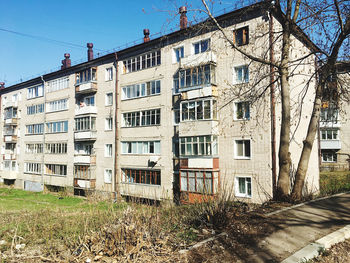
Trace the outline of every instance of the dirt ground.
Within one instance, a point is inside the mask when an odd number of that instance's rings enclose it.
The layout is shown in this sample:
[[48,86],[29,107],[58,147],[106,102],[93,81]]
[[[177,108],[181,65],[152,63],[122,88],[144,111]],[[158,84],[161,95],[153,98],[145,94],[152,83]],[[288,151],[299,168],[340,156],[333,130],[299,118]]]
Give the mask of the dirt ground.
[[350,262],[350,239],[349,239],[345,241],[337,244],[333,246],[328,250],[323,253],[322,255],[315,259],[314,260],[313,262],[322,263],[341,263]]

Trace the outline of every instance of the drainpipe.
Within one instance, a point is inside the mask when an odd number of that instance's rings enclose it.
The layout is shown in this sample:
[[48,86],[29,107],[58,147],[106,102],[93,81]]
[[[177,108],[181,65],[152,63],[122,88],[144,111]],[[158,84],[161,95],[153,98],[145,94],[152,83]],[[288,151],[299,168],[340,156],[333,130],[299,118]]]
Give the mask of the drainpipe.
[[121,198],[119,186],[118,166],[118,146],[119,140],[118,135],[119,137],[118,130],[118,102],[119,95],[118,82],[118,57],[116,52],[115,54],[115,66],[116,70],[115,87],[115,98],[114,121],[115,137],[114,146],[115,144],[114,155],[114,184],[113,182],[114,189],[115,199],[118,200]]
[[[271,121],[271,146],[272,168],[272,179],[273,193],[273,197],[275,197],[276,187],[277,187],[276,156],[276,129],[275,96],[275,87],[274,83],[275,79],[275,70],[274,66],[270,65],[270,99]],[[269,35],[270,57],[270,62],[274,62],[274,44],[273,25],[274,27],[273,20],[273,16],[271,12],[269,12]]]
[[43,88],[44,100],[44,104],[43,127],[43,137],[42,141],[43,147],[41,166],[41,183],[44,191],[44,180],[45,162],[45,145],[46,121],[46,94],[45,85],[45,81],[42,75],[41,78],[41,79],[43,83]]
[[[320,117],[318,121],[317,135],[318,153],[318,163],[319,171],[321,171],[322,157],[321,149],[320,136]],[[317,57],[316,57],[314,62],[315,66],[316,72],[318,72],[319,68],[317,61]],[[319,81],[319,76],[320,75],[316,74],[316,85],[318,85]],[[350,163],[349,164],[350,166]]]

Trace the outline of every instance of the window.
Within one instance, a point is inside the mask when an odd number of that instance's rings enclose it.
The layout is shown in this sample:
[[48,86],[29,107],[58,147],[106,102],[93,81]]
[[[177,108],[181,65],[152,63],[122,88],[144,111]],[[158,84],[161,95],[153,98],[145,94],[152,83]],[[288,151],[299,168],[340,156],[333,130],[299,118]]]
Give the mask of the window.
[[41,122],[41,124],[36,124],[26,125],[26,134],[42,134],[43,132],[44,126]]
[[181,104],[181,121],[205,120],[216,119],[217,117],[216,101],[211,99],[208,99],[204,100],[199,100],[195,101],[183,102]]
[[105,157],[112,157],[112,144],[105,144]]
[[53,164],[45,164],[45,173],[46,175],[61,176],[66,176],[67,174],[67,165]]
[[179,62],[181,57],[182,59],[184,56],[184,48],[183,46],[181,47],[175,48],[174,51],[174,57],[173,62]]
[[215,83],[215,70],[214,65],[205,65],[201,66],[189,69],[181,69],[175,74],[173,79],[174,83],[174,93],[179,93],[180,89],[189,88],[200,88],[204,86],[207,86],[213,83]]
[[180,173],[180,185],[181,191],[192,192],[194,192],[206,194],[212,194],[217,192],[218,184],[218,172],[208,171],[189,171],[181,170]]
[[322,162],[331,163],[333,163],[337,162],[337,152],[333,150],[321,150]]
[[41,143],[35,143],[33,144],[26,144],[26,151],[24,152],[28,153],[33,154],[43,153],[43,144]]
[[57,111],[66,110],[68,109],[68,99],[66,98],[64,99],[62,99],[53,101],[46,103],[46,108],[47,112],[53,112]]
[[16,161],[4,160],[4,170],[7,171],[17,171],[17,163]]
[[39,85],[37,86],[31,87],[27,89],[27,99],[30,99],[43,96],[43,85]]
[[234,106],[234,119],[237,120],[249,120],[250,118],[250,102],[236,102]]
[[236,84],[248,83],[249,81],[249,69],[247,65],[243,65],[245,66],[239,66],[234,68],[234,79],[233,83]]
[[96,73],[96,68],[91,68],[84,70],[77,73],[76,74],[76,85],[78,85],[86,82],[95,81],[97,80]]
[[209,136],[204,136],[184,137],[180,137],[180,155],[185,156],[210,156],[217,155],[218,151],[217,136],[213,136],[207,135]]
[[25,173],[41,174],[42,168],[40,163],[25,163],[24,166]]
[[43,104],[39,104],[28,106],[27,107],[27,115],[32,115],[40,113],[43,113],[44,111],[44,104],[42,103]]
[[65,77],[61,78],[53,80],[47,82],[47,87],[46,89],[47,93],[48,93],[60,90],[65,89],[69,87],[69,77]]
[[145,126],[160,125],[160,109],[157,109],[153,110],[147,110],[138,112],[124,113],[123,114],[123,127],[134,127]]
[[335,129],[324,129],[326,130],[321,130],[321,140],[339,140],[339,130]]
[[105,80],[108,81],[113,80],[113,68],[111,67],[107,68],[106,69],[105,76]]
[[238,159],[250,159],[251,157],[251,149],[250,140],[235,140],[235,158]]
[[159,50],[151,52],[126,60],[123,61],[123,71],[124,73],[128,73],[133,72],[152,67],[157,66],[161,64],[161,51]]
[[92,143],[76,143],[75,146],[75,154],[78,155],[90,155],[94,154],[94,147]]
[[320,119],[320,121],[325,122],[335,122],[335,123],[339,120],[338,117],[338,109],[333,107],[328,107],[330,108],[321,108]]
[[45,148],[45,153],[50,154],[66,154],[67,152],[67,143],[46,143]]
[[237,46],[240,46],[245,45],[249,43],[249,26],[238,29],[234,31],[234,41]]
[[160,141],[145,141],[143,142],[122,142],[122,154],[160,154]]
[[246,197],[250,198],[252,196],[251,183],[251,178],[249,177],[236,177],[235,180],[235,195],[238,197]]
[[79,131],[77,132],[83,131],[87,131],[96,130],[96,117],[88,116],[85,117],[75,118],[75,131]]
[[89,180],[92,179],[91,173],[91,169],[89,165],[74,165],[74,178],[81,179]]
[[113,93],[107,93],[106,96],[105,101],[105,105],[108,106],[113,105]]
[[161,81],[159,80],[155,80],[151,81],[139,84],[129,85],[122,88],[122,100],[123,100],[142,97],[160,94],[161,90]]
[[4,135],[12,135],[10,136],[14,135],[17,135],[16,130],[16,126],[15,126],[9,125],[11,126],[4,126]]
[[17,118],[18,117],[17,112],[17,108],[13,107],[8,107],[10,108],[6,108],[4,111],[4,117],[5,121],[7,119]]
[[208,39],[204,40],[202,40],[193,44],[194,55],[195,54],[197,54],[202,53],[210,49],[210,40]]
[[152,185],[161,185],[161,172],[158,170],[147,170],[127,169],[122,169],[122,181],[125,183],[145,184]]
[[46,132],[49,133],[59,133],[68,132],[68,121],[59,121],[55,122],[48,122],[46,125]]
[[105,130],[108,130],[109,131],[113,129],[113,118],[109,117],[110,118],[106,118],[105,121]]
[[112,169],[105,169],[104,172],[104,182],[106,183],[110,183],[108,184],[112,183]]

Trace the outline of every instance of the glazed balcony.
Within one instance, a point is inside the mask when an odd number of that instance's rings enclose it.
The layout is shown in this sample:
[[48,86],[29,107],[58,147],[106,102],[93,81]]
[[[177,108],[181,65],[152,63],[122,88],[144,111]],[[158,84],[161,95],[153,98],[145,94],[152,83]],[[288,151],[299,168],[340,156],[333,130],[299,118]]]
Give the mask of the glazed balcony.
[[97,107],[95,106],[77,106],[75,110],[75,115],[78,116],[76,115],[92,114],[97,114]]
[[10,143],[14,143],[17,142],[17,135],[5,135],[4,138],[4,142]]
[[96,155],[90,155],[76,154],[74,157],[74,163],[79,164],[85,164],[92,165],[96,165]]
[[206,52],[190,55],[186,57],[180,59],[180,67],[183,68],[196,67],[194,66],[202,65],[210,63],[216,63],[217,60],[216,55],[213,51],[206,51]]
[[91,93],[97,92],[97,83],[94,81],[88,81],[90,82],[78,83],[80,84],[75,84],[75,91],[76,95]]
[[337,150],[341,149],[341,141],[339,140],[321,140],[320,142],[320,146],[322,150],[328,149],[332,149]]
[[77,141],[94,140],[96,140],[97,136],[97,131],[95,130],[89,130],[85,131],[75,131],[74,134],[74,139]]

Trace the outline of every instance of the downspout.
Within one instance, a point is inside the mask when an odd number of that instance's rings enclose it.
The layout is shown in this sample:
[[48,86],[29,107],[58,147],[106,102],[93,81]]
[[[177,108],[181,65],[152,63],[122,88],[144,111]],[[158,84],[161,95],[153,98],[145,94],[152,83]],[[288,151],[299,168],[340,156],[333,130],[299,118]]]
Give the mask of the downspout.
[[[318,123],[317,136],[318,152],[318,162],[319,170],[320,172],[322,161],[321,149],[320,136],[320,119],[319,117]],[[315,71],[318,72],[318,68],[319,69],[317,61],[317,57],[315,57]],[[315,75],[316,79],[316,88],[319,82],[319,75],[317,74]]]
[[46,96],[45,81],[42,75],[41,78],[41,79],[43,83],[44,104],[43,125],[43,138],[42,147],[43,153],[42,151],[41,174],[41,184],[44,192],[44,178],[45,164],[45,144],[46,126]]
[[119,95],[118,82],[118,72],[119,74],[118,67],[118,57],[116,52],[115,55],[115,66],[116,70],[115,89],[115,98],[114,119],[115,139],[114,143],[115,147],[114,152],[114,184],[113,182],[114,190],[114,195],[115,200],[120,200],[121,197],[120,192],[119,186],[118,165],[118,146],[119,140],[118,135],[119,137],[118,130],[118,102]]
[[[272,168],[272,178],[273,194],[273,198],[275,197],[275,193],[277,185],[276,158],[276,117],[275,106],[276,108],[275,101],[275,87],[274,83],[275,79],[275,70],[274,66],[270,65],[270,99],[271,121],[271,146]],[[274,27],[273,20],[273,16],[271,12],[269,12],[269,35],[270,57],[270,62],[274,62],[274,46],[273,25]]]

